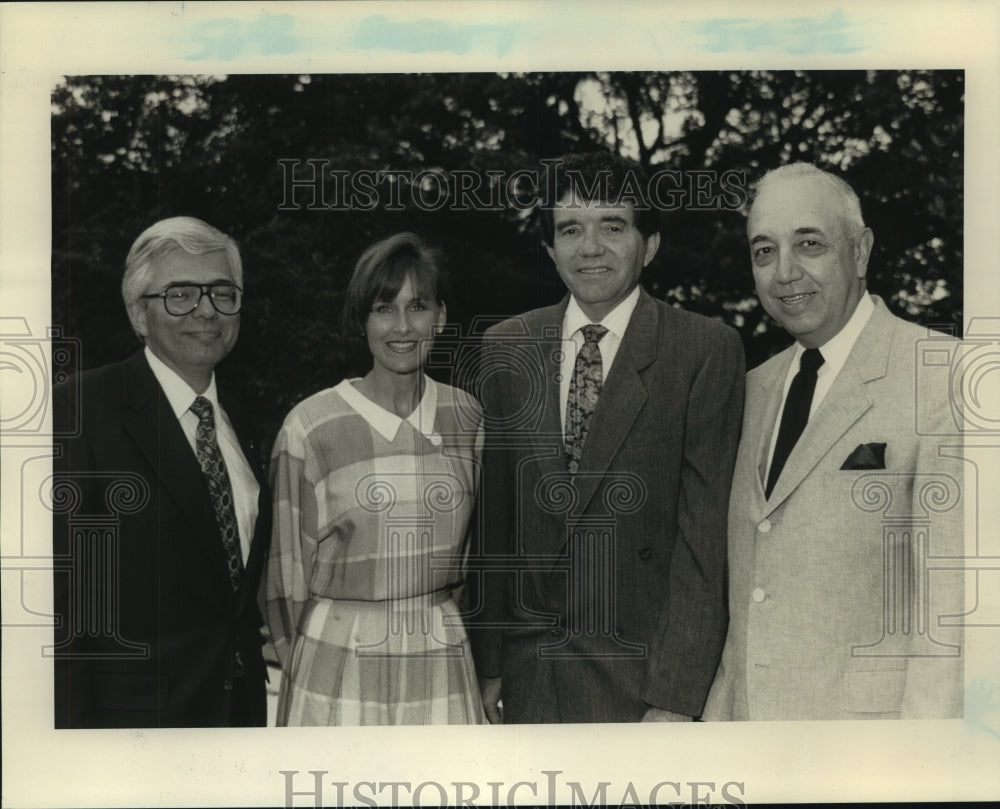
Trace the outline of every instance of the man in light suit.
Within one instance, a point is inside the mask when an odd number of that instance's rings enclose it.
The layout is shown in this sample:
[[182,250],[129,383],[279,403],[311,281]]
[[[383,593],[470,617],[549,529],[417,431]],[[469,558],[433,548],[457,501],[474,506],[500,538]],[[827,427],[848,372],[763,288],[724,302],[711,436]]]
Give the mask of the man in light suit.
[[139,235],[128,256],[121,290],[132,326],[146,347],[124,361],[78,374],[53,392],[55,430],[70,437],[56,441],[53,484],[56,630],[55,659],[55,726],[61,728],[237,726],[266,724],[265,677],[257,596],[270,528],[270,504],[246,425],[234,403],[217,392],[214,370],[237,341],[242,303],[242,263],[233,239],[195,218],[177,217],[158,222]]
[[486,332],[481,387],[487,428],[482,506],[483,554],[470,560],[472,597],[471,634],[486,712],[492,722],[509,723],[683,721],[700,716],[725,636],[725,512],[743,396],[743,350],[735,332],[716,321],[666,305],[640,289],[640,274],[659,248],[658,214],[647,205],[645,177],[634,164],[605,154],[569,156],[549,168],[542,222],[545,247],[569,293],[560,303],[503,321]]
[[722,661],[706,707],[705,719],[753,720],[960,717],[962,676],[959,616],[962,610],[962,573],[932,568],[944,557],[962,556],[961,465],[940,434],[954,432],[946,390],[927,384],[917,370],[919,343],[937,340],[945,350],[955,342],[894,317],[879,298],[867,295],[865,277],[874,234],[863,223],[858,197],[842,179],[801,162],[768,172],[751,192],[747,229],[756,288],[763,306],[796,340],[795,344],[748,374],[743,429],[729,509],[729,629]]

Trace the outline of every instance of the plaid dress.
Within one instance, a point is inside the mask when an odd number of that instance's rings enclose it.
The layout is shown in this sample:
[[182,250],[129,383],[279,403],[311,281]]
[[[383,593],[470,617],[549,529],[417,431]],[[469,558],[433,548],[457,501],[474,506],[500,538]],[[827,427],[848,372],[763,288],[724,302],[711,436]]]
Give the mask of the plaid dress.
[[425,392],[416,410],[405,421],[370,401],[346,380],[301,402],[288,415],[276,441],[271,464],[271,481],[275,499],[274,526],[266,582],[266,615],[283,672],[277,725],[337,725],[485,723],[468,641],[452,594],[463,581],[467,530],[477,488],[482,440],[482,413],[473,397],[425,377]]

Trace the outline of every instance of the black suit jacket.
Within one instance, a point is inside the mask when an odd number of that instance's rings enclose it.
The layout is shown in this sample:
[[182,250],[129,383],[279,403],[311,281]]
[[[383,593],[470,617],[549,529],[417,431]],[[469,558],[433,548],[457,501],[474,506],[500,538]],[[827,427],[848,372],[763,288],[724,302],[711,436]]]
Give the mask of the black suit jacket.
[[482,394],[488,429],[480,503],[484,556],[470,559],[472,599],[471,634],[479,676],[502,676],[505,722],[570,722],[637,721],[650,705],[693,716],[700,714],[716,669],[726,631],[725,579],[727,503],[743,405],[744,360],[737,332],[713,320],[668,306],[642,291],[595,410],[577,476],[567,474],[560,417],[560,328],[568,301],[505,321],[487,332],[483,355]]
[[[55,649],[55,727],[166,727],[223,726],[231,724],[235,689],[248,688],[253,724],[266,723],[265,666],[261,653],[261,619],[257,598],[270,532],[270,497],[244,421],[231,401],[220,398],[261,485],[259,513],[240,591],[233,593],[209,492],[196,458],[142,351],[122,362],[78,374],[53,391],[54,433],[75,433],[56,441],[53,478],[56,640]],[[240,651],[246,675],[236,679],[236,651]]]

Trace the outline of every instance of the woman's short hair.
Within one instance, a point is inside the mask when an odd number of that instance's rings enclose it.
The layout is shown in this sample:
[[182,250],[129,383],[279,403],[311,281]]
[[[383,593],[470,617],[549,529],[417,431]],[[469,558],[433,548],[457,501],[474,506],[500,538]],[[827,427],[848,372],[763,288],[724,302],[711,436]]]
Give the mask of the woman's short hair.
[[243,288],[243,270],[238,246],[232,238],[198,218],[179,216],[160,220],[141,233],[133,243],[126,260],[126,266],[122,282],[122,295],[127,310],[131,313],[143,303],[141,297],[155,279],[155,262],[171,251],[179,249],[193,255],[199,255],[221,250],[225,251],[235,284]]
[[360,256],[348,285],[344,314],[345,328],[349,334],[362,334],[373,306],[378,301],[392,301],[410,278],[416,292],[426,300],[441,303],[444,298],[440,251],[427,246],[415,233],[402,232],[370,245]]

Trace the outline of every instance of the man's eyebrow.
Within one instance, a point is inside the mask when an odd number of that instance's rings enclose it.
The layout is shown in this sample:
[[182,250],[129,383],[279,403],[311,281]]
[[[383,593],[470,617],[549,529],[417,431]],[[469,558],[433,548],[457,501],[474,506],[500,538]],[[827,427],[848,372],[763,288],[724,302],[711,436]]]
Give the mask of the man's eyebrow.
[[[794,232],[795,235],[810,235],[815,234],[822,235],[826,235],[822,228],[810,226],[797,228]],[[750,238],[750,244],[755,244],[764,241],[774,241],[771,237],[764,234],[758,234]]]
[[227,278],[220,277],[213,280],[205,282],[192,280],[186,280],[184,279],[172,281],[168,284],[168,288],[183,285],[197,286],[220,285],[229,285],[236,286],[236,282]]

